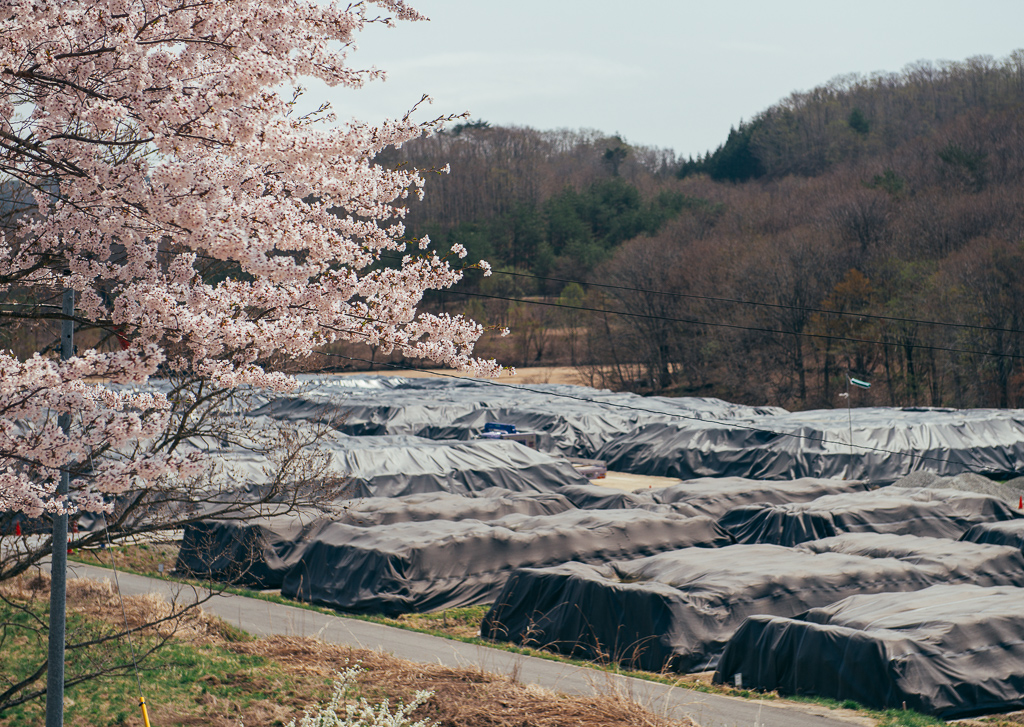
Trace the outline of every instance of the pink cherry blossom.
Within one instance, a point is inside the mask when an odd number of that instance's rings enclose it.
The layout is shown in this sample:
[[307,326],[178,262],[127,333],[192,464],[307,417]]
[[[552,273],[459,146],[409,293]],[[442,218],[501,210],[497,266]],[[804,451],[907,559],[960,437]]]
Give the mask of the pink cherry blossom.
[[[156,372],[204,377],[217,386],[290,387],[290,378],[265,368],[270,356],[301,358],[336,340],[355,341],[487,375],[498,374],[499,365],[472,356],[482,327],[460,316],[432,315],[418,309],[424,292],[456,284],[463,271],[432,251],[429,239],[407,241],[403,221],[410,196],[422,197],[424,180],[416,169],[388,169],[373,161],[380,150],[434,131],[453,116],[417,122],[409,115],[372,125],[356,121],[339,124],[329,106],[300,116],[294,100],[307,79],[357,89],[383,73],[345,64],[356,33],[371,23],[424,19],[401,0],[370,0],[349,5],[308,0],[226,0],[212,4],[159,0],[0,0],[0,182],[31,194],[27,209],[0,236],[0,293],[8,296],[10,319],[55,314],[51,302],[68,286],[77,292],[77,324],[120,343],[122,351],[83,350],[67,362],[0,352],[0,509],[34,513],[71,506],[52,497],[61,467],[103,453],[103,459],[82,469],[76,506],[100,509],[105,496],[200,468],[194,457],[154,454],[135,444],[153,438],[167,425],[171,403],[144,387]],[[409,241],[420,249],[393,269],[376,264],[405,253]],[[60,413],[72,413],[72,428],[66,435],[56,422]],[[116,390],[107,383],[139,385],[141,394]]]

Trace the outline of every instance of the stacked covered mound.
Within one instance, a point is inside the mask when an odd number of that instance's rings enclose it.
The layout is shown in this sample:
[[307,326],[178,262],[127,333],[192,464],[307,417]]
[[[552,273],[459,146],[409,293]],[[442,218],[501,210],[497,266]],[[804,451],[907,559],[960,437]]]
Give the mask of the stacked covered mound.
[[499,488],[489,488],[469,497],[444,492],[387,498],[367,498],[339,502],[333,516],[328,518],[322,511],[301,510],[279,515],[248,509],[226,518],[202,520],[185,526],[176,568],[181,573],[230,583],[267,588],[281,588],[285,574],[302,556],[314,536],[332,521],[363,528],[400,523],[429,521],[443,519],[452,521],[497,519],[511,514],[548,515],[574,509],[570,501],[556,493],[521,493]]
[[1024,586],[1024,557],[1017,549],[911,536],[851,534],[809,547],[788,548],[774,545],[736,545],[713,550],[686,549],[598,567],[574,563],[548,568],[521,569],[512,574],[480,628],[484,636],[653,671],[667,669],[685,672],[711,668],[732,635],[747,616],[758,614],[792,616],[855,594],[918,590],[939,583],[973,581]]
[[719,522],[741,543],[764,543],[791,545],[833,536],[845,532],[901,533],[932,537],[958,539],[975,524],[1017,520],[1021,515],[999,498],[967,492],[921,488],[895,488],[889,487],[865,493],[831,495],[808,502],[749,506],[736,508],[722,517]]
[[1024,550],[1024,518],[1009,521],[990,523],[979,523],[974,525],[962,536],[962,540],[971,542],[1004,545],[1015,547]]
[[331,522],[313,534],[284,577],[282,595],[353,611],[391,614],[442,609],[492,601],[513,569],[577,561],[598,563],[625,557],[685,548],[716,548],[733,541],[711,518],[687,518],[679,515],[635,510],[570,510],[559,514],[536,517],[513,515],[489,522],[470,520],[391,524],[367,529]]
[[739,673],[744,686],[793,694],[816,695],[842,700],[851,699],[875,709],[898,708],[903,706],[946,719],[1024,707],[1024,615],[1021,608],[1024,589],[1017,587],[980,587],[972,585],[938,585],[917,592],[855,595],[825,607],[812,609],[792,619],[765,615],[749,618],[730,641],[714,679],[731,682]]
[[354,435],[412,434],[437,439],[469,439],[479,435],[489,421],[512,424],[521,430],[540,432],[540,449],[572,456],[591,457],[607,442],[643,423],[681,418],[685,421],[747,419],[786,412],[778,407],[752,407],[704,397],[641,397],[635,394],[559,384],[537,384],[523,385],[464,378],[353,377],[307,378],[303,392],[275,399],[252,413],[292,421],[319,421]]
[[809,502],[828,495],[834,495],[867,492],[868,484],[861,481],[818,478],[803,478],[790,481],[768,481],[754,480],[738,477],[709,477],[686,481],[655,490],[643,490],[637,494],[649,496],[656,504],[669,506],[680,514],[703,515],[718,518],[738,507],[753,505]]
[[[357,437],[328,430],[315,444],[316,453],[325,459],[322,476],[345,479],[344,498],[395,497],[420,493],[444,492],[469,494],[496,487],[519,492],[552,492],[565,485],[586,485],[590,482],[567,461],[529,448],[512,441],[492,440],[457,441],[437,441],[409,435]],[[225,464],[223,476],[227,485],[258,486],[273,477],[266,457],[240,448],[216,453]],[[261,420],[255,419],[252,426],[260,426]]]
[[925,468],[943,476],[966,472],[1016,473],[1024,459],[1024,410],[977,409],[969,410],[876,407],[846,410],[823,410],[773,414],[740,420],[708,417],[703,421],[688,419],[637,422],[637,426],[612,439],[595,455],[614,470],[687,479],[702,476],[732,476],[784,481],[805,476],[868,479],[877,484],[889,484],[918,468]]

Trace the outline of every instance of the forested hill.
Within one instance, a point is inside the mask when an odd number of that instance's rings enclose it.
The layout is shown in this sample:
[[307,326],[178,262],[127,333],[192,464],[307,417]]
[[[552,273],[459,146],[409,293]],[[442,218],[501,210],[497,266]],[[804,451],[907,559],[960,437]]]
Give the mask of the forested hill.
[[591,132],[542,132],[473,122],[389,152],[386,162],[438,169],[450,163],[452,173],[429,178],[425,201],[410,205],[409,230],[447,244],[459,242],[500,270],[490,279],[474,276],[437,304],[466,311],[493,325],[510,325],[514,335],[483,347],[512,364],[573,363],[592,373],[594,382],[646,391],[712,394],[743,401],[801,407],[844,405],[847,374],[872,381],[871,390],[853,392],[854,404],[1024,406],[1024,127],[1024,51],[1005,59],[975,58],[960,63],[916,64],[899,73],[837,79],[811,91],[796,93],[734,129],[720,148],[699,159],[679,161],[671,151],[635,147],[620,138]]
[[703,172],[718,180],[741,181],[762,177],[777,178],[792,174],[812,176],[821,174],[838,164],[887,158],[890,154],[913,153],[920,142],[944,142],[941,159],[977,185],[986,181],[986,173],[998,175],[1011,169],[985,156],[999,148],[991,144],[1019,114],[1024,95],[1024,51],[1017,51],[1001,61],[983,55],[960,62],[917,62],[901,72],[843,76],[813,90],[796,93],[731,131],[726,143],[702,158],[689,160],[680,167],[680,177]]

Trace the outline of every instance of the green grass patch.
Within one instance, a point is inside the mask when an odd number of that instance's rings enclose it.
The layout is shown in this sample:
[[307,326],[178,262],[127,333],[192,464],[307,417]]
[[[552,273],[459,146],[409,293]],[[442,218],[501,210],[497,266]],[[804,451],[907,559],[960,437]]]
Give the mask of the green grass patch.
[[[174,715],[209,716],[209,724],[219,724],[220,717],[247,712],[259,702],[290,700],[300,705],[329,691],[330,680],[320,678],[300,690],[293,677],[263,657],[236,653],[221,645],[183,643],[172,639],[139,664],[139,675],[153,724],[173,724]],[[115,727],[140,724],[139,690],[128,641],[124,638],[83,649],[69,650],[65,662],[66,678],[70,681],[90,672],[125,665],[110,675],[68,686],[65,693],[65,724],[95,727]],[[0,649],[0,677],[8,682],[24,678],[46,659],[47,632],[38,629],[47,619],[46,599],[15,603],[28,607],[30,612],[0,603],[0,630],[5,638]],[[99,619],[68,611],[68,639],[73,642],[115,634],[119,626]],[[0,726],[43,724],[46,697],[40,697],[0,712]],[[136,655],[156,646],[160,636],[134,633],[133,644]],[[28,687],[33,690],[45,686],[45,679]]]

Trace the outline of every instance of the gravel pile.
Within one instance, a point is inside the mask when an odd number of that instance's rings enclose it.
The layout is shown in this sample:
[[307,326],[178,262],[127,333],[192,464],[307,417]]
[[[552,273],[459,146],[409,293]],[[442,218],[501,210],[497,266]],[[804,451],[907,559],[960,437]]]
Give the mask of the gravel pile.
[[1024,477],[1016,478],[1005,483],[998,483],[978,474],[972,473],[966,473],[951,477],[943,477],[930,472],[922,471],[916,471],[894,482],[892,487],[910,488],[949,489],[966,492],[970,492],[992,496],[1017,504],[1024,491]]

